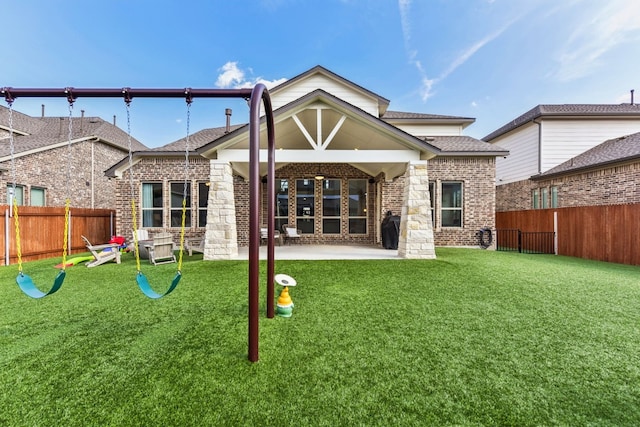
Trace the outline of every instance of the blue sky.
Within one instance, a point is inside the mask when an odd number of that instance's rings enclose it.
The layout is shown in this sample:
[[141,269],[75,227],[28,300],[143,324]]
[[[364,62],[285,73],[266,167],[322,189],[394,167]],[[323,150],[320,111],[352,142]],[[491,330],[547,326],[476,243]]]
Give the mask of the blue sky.
[[[559,103],[629,103],[631,89],[637,89],[636,100],[640,103],[640,0],[189,0],[177,1],[147,0],[2,0],[2,59],[0,86],[18,87],[199,88],[248,86],[260,81],[270,85],[291,78],[318,64],[390,100],[392,110],[474,117],[477,121],[464,132],[479,139],[536,105]],[[161,146],[186,135],[186,103],[177,99],[134,99],[131,108],[131,133],[149,147]],[[191,131],[225,124],[224,108],[233,108],[233,124],[248,121],[248,108],[243,101],[196,99],[191,108]],[[126,129],[125,106],[121,100],[79,98],[73,110],[110,121],[116,114],[118,126]],[[68,115],[66,99],[18,99],[14,103],[15,110],[39,117],[44,103],[47,115]]]

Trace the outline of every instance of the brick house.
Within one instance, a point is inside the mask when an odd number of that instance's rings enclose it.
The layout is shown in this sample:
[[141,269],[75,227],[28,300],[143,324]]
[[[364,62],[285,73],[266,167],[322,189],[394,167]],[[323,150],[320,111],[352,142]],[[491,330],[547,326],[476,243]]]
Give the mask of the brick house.
[[[473,122],[471,118],[392,111],[388,110],[390,101],[318,65],[270,90],[274,114],[276,141],[276,228],[289,223],[302,231],[301,244],[358,244],[375,245],[380,243],[380,224],[387,210],[401,216],[399,254],[408,258],[434,258],[434,245],[478,246],[477,230],[494,225],[495,199],[495,159],[509,154],[506,150],[461,134]],[[205,129],[190,136],[187,150],[185,138],[154,150],[133,152],[133,169],[124,158],[105,173],[117,183],[116,192],[119,234],[129,235],[132,228],[145,228],[150,231],[169,230],[178,236],[180,211],[185,175],[185,151],[189,151],[187,237],[205,235],[205,259],[228,259],[237,253],[237,248],[248,244],[249,125],[228,126],[223,128]],[[263,119],[262,129],[261,176],[266,175],[266,126]],[[137,224],[133,225],[130,210],[131,197],[138,201]],[[266,206],[266,188],[262,198],[264,219]]]
[[548,192],[551,204],[564,207],[604,205],[609,205],[631,203],[640,203],[640,132],[610,139],[579,155],[543,173],[531,177],[532,183],[536,186],[532,191],[540,197]]
[[[13,110],[11,115],[14,140],[14,161],[12,166],[10,142],[10,110],[0,105],[0,168],[3,184],[1,188],[3,200],[9,201],[8,188],[13,187],[15,167],[16,196],[20,205],[39,206],[63,206],[69,196],[71,207],[113,209],[116,183],[105,176],[104,171],[128,154],[128,136],[122,130],[98,117],[72,117],[71,145],[69,148],[69,117],[44,117],[44,111],[41,117],[32,117]],[[148,148],[132,137],[132,149],[137,150],[144,150]]]
[[627,104],[579,104],[539,105],[486,136],[482,140],[508,150],[510,154],[506,158],[498,157],[496,161],[496,211],[508,211],[544,208],[625,203],[638,203],[639,197],[636,189],[638,185],[637,163],[634,167],[633,153],[638,143],[638,138],[632,134],[640,132],[640,106],[633,103]]

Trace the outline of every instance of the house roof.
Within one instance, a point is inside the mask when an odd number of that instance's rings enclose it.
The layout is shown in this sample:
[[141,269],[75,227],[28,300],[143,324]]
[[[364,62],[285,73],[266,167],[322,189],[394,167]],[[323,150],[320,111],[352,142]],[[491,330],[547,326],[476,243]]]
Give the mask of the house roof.
[[270,93],[274,94],[303,79],[315,74],[323,74],[335,80],[337,80],[354,88],[368,95],[377,99],[381,115],[385,112],[390,102],[389,100],[345,78],[319,65],[314,67],[292,78],[269,90]]
[[[69,117],[44,117],[36,118],[14,111],[12,113],[12,121],[14,133],[14,154],[18,155],[41,151],[69,142]],[[128,151],[129,139],[127,133],[116,126],[98,117],[72,118],[72,142],[96,138],[109,145]],[[9,113],[8,108],[0,106],[0,128],[9,131]],[[11,152],[7,137],[0,145],[0,158],[10,156]],[[132,150],[146,150],[147,147],[132,137],[131,142]]]
[[554,118],[565,117],[569,118],[584,117],[604,117],[608,118],[621,117],[636,117],[640,119],[640,105],[636,104],[542,104],[533,108],[484,137],[482,139],[489,142],[496,138],[538,118]]
[[[207,144],[227,134],[232,132],[241,127],[245,126],[245,124],[238,125],[233,125],[229,127],[229,133],[226,127],[207,128],[197,132],[189,136],[189,151],[195,151]],[[184,152],[187,145],[186,137],[160,147],[152,149],[151,152],[161,151],[166,152],[175,151]]]
[[471,123],[476,122],[474,118],[433,114],[421,113],[406,112],[387,110],[380,118],[384,120],[403,121],[408,121],[415,122],[413,121],[426,122],[458,122]]
[[[295,110],[304,105],[321,99],[349,112],[369,123],[383,128],[418,148],[436,154],[440,152],[439,148],[398,128],[335,96],[321,89],[317,89],[281,107],[274,111],[274,118]],[[215,148],[222,144],[229,139],[249,129],[247,123],[243,126],[239,126],[236,130],[222,136],[201,147],[198,152],[202,154]],[[261,123],[264,123],[266,117],[262,116]]]
[[456,155],[463,156],[505,156],[509,154],[509,151],[483,141],[467,136],[437,136],[424,138],[429,142],[440,149],[442,156],[452,156]]
[[603,167],[607,165],[640,159],[640,132],[620,137],[610,139],[571,159],[541,174],[530,177],[534,180],[545,179],[555,176],[578,172],[583,170]]

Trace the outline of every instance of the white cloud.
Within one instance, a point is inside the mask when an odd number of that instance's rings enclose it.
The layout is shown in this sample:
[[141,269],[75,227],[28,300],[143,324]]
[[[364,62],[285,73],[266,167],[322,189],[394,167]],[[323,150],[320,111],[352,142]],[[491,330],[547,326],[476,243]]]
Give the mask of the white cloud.
[[[411,14],[410,9],[412,0],[398,0],[398,4],[400,15],[402,32],[409,63],[416,67],[420,74],[421,80],[420,94],[423,101],[427,101],[434,94],[433,90],[435,85],[445,79],[483,47],[498,37],[514,23],[519,19],[521,15],[511,20],[494,32],[473,44],[454,59],[448,67],[436,78],[429,78],[418,58],[418,51],[411,46],[411,23],[410,18]],[[489,0],[490,4],[494,0]]]
[[[575,25],[576,27],[561,51],[557,54],[558,68],[554,75],[559,81],[571,81],[589,75],[604,64],[602,57],[608,52],[622,44],[640,41],[640,1],[611,0],[605,3],[598,3],[599,8],[586,10],[578,16]],[[581,4],[575,4],[574,7],[585,7]]]
[[[251,88],[260,83],[264,84],[269,89],[278,85],[286,81],[286,78],[281,78],[273,80],[269,80],[259,77],[248,79],[245,72],[238,67],[238,62],[230,61],[217,70],[222,73],[219,74],[215,84],[217,87],[224,88],[232,88],[236,89],[241,88]],[[251,74],[253,71],[250,67],[247,71]]]

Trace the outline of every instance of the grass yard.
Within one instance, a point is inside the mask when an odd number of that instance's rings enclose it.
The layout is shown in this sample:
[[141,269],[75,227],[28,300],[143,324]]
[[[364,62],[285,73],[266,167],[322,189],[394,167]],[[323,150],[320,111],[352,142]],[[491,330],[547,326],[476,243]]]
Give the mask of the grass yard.
[[[266,319],[261,297],[260,362],[247,361],[247,262],[201,262],[202,256],[185,257],[184,278],[174,293],[160,300],[148,300],[135,285],[135,261],[127,253],[121,265],[110,264],[88,269],[82,266],[70,267],[61,291],[38,301],[24,296],[15,284],[16,266],[0,267],[0,426],[422,426],[426,425],[513,426],[640,426],[640,268],[561,257],[458,249],[438,249],[438,260],[318,261],[276,261],[276,272],[292,275],[299,283],[290,293],[295,304],[293,318]],[[44,288],[52,285],[57,259],[25,263],[25,272]],[[160,291],[169,285],[177,265],[143,266],[144,272]]]

